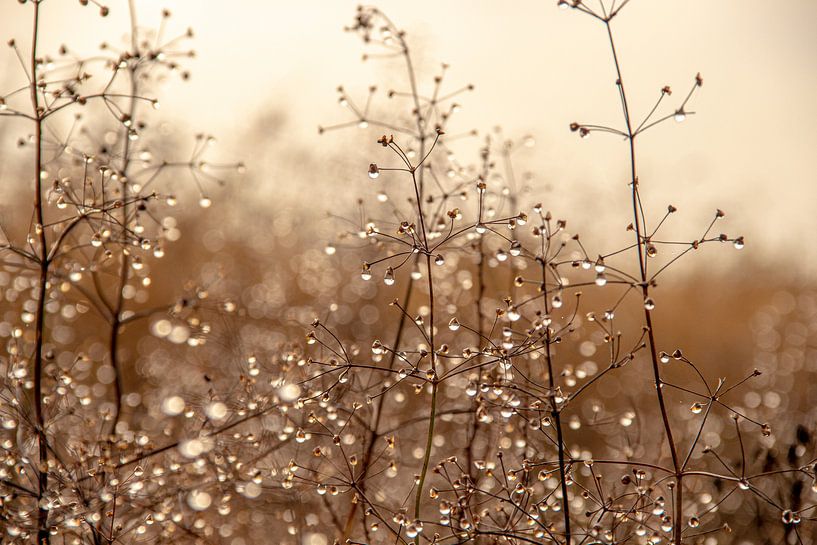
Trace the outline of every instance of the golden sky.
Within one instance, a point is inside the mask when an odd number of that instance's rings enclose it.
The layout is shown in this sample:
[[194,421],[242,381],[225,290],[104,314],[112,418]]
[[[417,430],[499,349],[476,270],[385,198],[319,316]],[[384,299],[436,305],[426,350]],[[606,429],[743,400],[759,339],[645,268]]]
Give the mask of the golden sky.
[[[817,248],[808,242],[817,227],[812,205],[817,201],[817,177],[813,164],[817,141],[817,2],[810,0],[633,0],[615,23],[624,76],[637,115],[649,109],[663,84],[683,95],[697,72],[702,72],[705,85],[690,107],[699,113],[680,125],[672,123],[646,134],[640,146],[642,187],[648,204],[678,206],[692,225],[702,224],[716,206],[729,212],[729,232],[745,234],[750,242],[746,252],[762,260],[791,257],[793,250],[817,263]],[[441,60],[450,64],[451,86],[472,82],[477,90],[461,99],[464,108],[457,127],[488,130],[499,124],[511,135],[535,134],[537,146],[525,165],[551,186],[557,202],[584,204],[589,212],[562,210],[560,216],[573,217],[599,231],[624,227],[602,213],[607,207],[627,206],[625,144],[599,134],[581,142],[566,128],[572,120],[617,125],[621,120],[604,29],[586,17],[557,9],[555,0],[477,1],[388,0],[376,3],[409,33],[421,73],[434,74]],[[367,151],[377,152],[367,139],[348,132],[342,137],[317,135],[316,126],[347,119],[336,101],[335,87],[343,82],[349,90],[363,92],[369,84],[386,80],[390,87],[401,88],[400,74],[377,62],[360,63],[363,47],[358,38],[341,30],[353,18],[356,0],[315,1],[245,0],[136,0],[141,24],[154,25],[163,6],[173,10],[176,29],[195,28],[198,58],[191,62],[192,81],[170,85],[163,96],[163,111],[191,129],[216,133],[227,152],[239,157],[251,135],[248,130],[261,111],[284,111],[289,145],[305,150],[342,143],[357,151],[348,158],[367,166]],[[115,43],[128,31],[127,2],[110,0],[111,16],[101,21],[95,9],[71,0],[48,0],[44,6],[44,50],[65,42],[77,50],[90,52],[102,39]],[[0,35],[27,41],[30,7],[4,0]],[[282,150],[272,146],[259,155],[244,159],[251,173],[255,164],[271,165]],[[328,166],[311,177],[286,181],[303,187],[332,175]],[[1,56],[7,82],[16,68],[8,50]],[[271,179],[270,192],[282,182]]]

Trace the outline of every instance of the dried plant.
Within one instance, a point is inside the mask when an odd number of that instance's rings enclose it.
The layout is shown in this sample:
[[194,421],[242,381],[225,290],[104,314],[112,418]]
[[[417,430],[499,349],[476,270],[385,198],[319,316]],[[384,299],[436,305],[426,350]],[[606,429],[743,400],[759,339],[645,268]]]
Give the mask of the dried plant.
[[[409,91],[388,91],[394,104],[386,118],[370,114],[378,89],[373,86],[362,108],[339,87],[341,104],[351,110],[354,120],[319,131],[357,125],[386,130],[377,141],[389,154],[368,165],[368,176],[384,186],[374,210],[361,209],[362,224],[340,240],[363,239],[369,241],[360,275],[365,282],[379,275],[389,291],[405,286],[391,304],[398,320],[378,322],[374,339],[342,338],[332,326],[332,315],[315,320],[306,341],[315,347],[299,372],[309,392],[298,401],[306,418],[299,441],[313,446],[312,459],[294,458],[284,485],[315,487],[336,526],[336,539],[350,543],[406,542],[563,543],[699,543],[731,533],[730,521],[744,518],[730,503],[739,495],[765,513],[777,509],[788,533],[801,539],[797,526],[813,508],[773,495],[782,475],[814,479],[813,461],[771,470],[753,464],[749,447],[761,452],[772,428],[742,406],[736,394],[762,373],[756,369],[736,378],[707,379],[706,367],[677,348],[662,349],[656,324],[656,284],[681,257],[714,243],[744,247],[744,239],[715,232],[725,214],[720,209],[695,239],[665,239],[661,230],[678,209],[670,205],[659,215],[643,207],[635,144],[649,131],[669,120],[684,121],[703,78],[698,74],[681,101],[665,115],[660,112],[673,91],[666,85],[644,117],[636,117],[627,95],[612,25],[628,2],[600,2],[598,7],[563,0],[557,3],[598,21],[609,38],[624,128],[574,122],[569,128],[583,138],[605,132],[625,140],[630,161],[631,246],[591,252],[586,243],[537,203],[529,214],[517,209],[518,195],[503,183],[489,145],[474,166],[463,166],[447,146],[449,121],[456,110],[437,75],[428,94],[421,93],[405,34],[376,8],[360,7],[352,30],[381,51],[363,57],[398,57],[406,64]],[[602,394],[611,379],[617,379],[618,399]]]
[[180,139],[163,131],[155,95],[167,75],[181,72],[191,31],[169,39],[170,13],[153,32],[138,26],[134,1],[130,1],[130,40],[121,50],[104,43],[98,56],[83,56],[64,46],[51,57],[38,51],[45,0],[27,0],[34,25],[26,44],[8,43],[22,65],[23,84],[0,97],[0,114],[32,132],[20,139],[13,221],[3,225],[1,285],[5,299],[0,332],[6,340],[0,390],[0,527],[9,543],[176,543],[403,544],[623,544],[812,543],[816,460],[813,422],[807,414],[785,412],[793,373],[814,367],[808,354],[814,310],[813,296],[780,294],[753,319],[758,369],[733,368],[733,376],[716,377],[706,349],[666,346],[666,337],[678,338],[670,290],[660,285],[681,258],[713,246],[744,247],[744,237],[720,234],[724,211],[683,240],[665,235],[680,213],[672,204],[659,212],[642,205],[642,194],[656,186],[638,175],[638,144],[665,123],[686,121],[704,80],[698,74],[675,105],[668,85],[642,115],[630,99],[613,29],[629,0],[555,2],[601,28],[608,38],[622,120],[616,127],[576,121],[568,128],[579,136],[613,136],[625,143],[630,208],[620,214],[632,243],[613,249],[569,231],[568,221],[550,213],[530,174],[518,175],[518,153],[535,153],[535,139],[458,128],[459,101],[474,85],[449,86],[447,64],[428,80],[418,69],[406,33],[376,7],[360,7],[349,30],[367,44],[364,59],[392,61],[400,70],[387,91],[372,85],[362,100],[337,88],[349,120],[318,129],[326,140],[345,128],[358,127],[369,143],[357,169],[370,188],[354,201],[356,220],[336,201],[326,222],[334,234],[320,253],[314,247],[314,233],[287,228],[244,241],[242,229],[226,259],[259,264],[259,246],[288,239],[289,269],[270,266],[254,286],[192,246],[199,273],[177,240],[190,216],[186,202],[210,209],[212,191],[243,166],[204,159],[213,137],[197,135],[192,152],[177,160]]
[[[178,62],[193,53],[183,48],[192,31],[168,38],[166,28],[171,13],[163,12],[161,27],[153,33],[137,26],[134,2],[130,2],[131,40],[123,50],[103,42],[98,55],[85,57],[62,45],[53,55],[40,52],[40,32],[47,2],[34,0],[18,9],[29,9],[33,22],[28,43],[7,42],[20,62],[24,84],[0,97],[1,117],[23,121],[31,132],[18,145],[29,166],[19,173],[18,192],[31,195],[30,222],[4,227],[2,248],[5,297],[15,319],[2,323],[7,349],[0,361],[4,468],[0,470],[4,542],[104,543],[168,539],[177,529],[190,529],[173,512],[175,498],[188,492],[191,509],[201,509],[210,497],[196,488],[214,478],[214,471],[199,467],[201,453],[216,450],[214,437],[237,424],[220,426],[228,412],[223,401],[188,406],[180,396],[163,401],[162,407],[168,417],[186,411],[200,438],[184,439],[184,428],[170,421],[150,423],[159,406],[147,406],[141,388],[133,387],[135,339],[127,334],[150,316],[165,315],[153,325],[154,333],[193,347],[205,344],[208,334],[206,287],[190,284],[189,293],[165,303],[150,301],[151,263],[164,256],[167,244],[179,238],[175,217],[164,214],[179,201],[168,178],[188,178],[200,193],[199,206],[211,206],[205,191],[224,182],[222,176],[238,166],[208,163],[203,156],[212,138],[200,134],[189,157],[179,160],[161,155],[168,141],[149,112],[160,104],[148,95],[170,73],[182,71]],[[101,16],[109,15],[109,8],[97,4]]]

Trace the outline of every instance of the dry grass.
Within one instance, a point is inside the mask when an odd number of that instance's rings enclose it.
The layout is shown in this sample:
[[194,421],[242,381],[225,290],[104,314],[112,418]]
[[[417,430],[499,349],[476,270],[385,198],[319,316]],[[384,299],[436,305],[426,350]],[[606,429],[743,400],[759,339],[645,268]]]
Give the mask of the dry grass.
[[[31,136],[20,139],[17,204],[2,240],[2,353],[0,524],[9,543],[307,543],[498,543],[623,544],[811,543],[815,482],[812,396],[802,378],[812,376],[815,298],[806,290],[761,295],[771,303],[754,308],[736,293],[697,277],[671,281],[677,262],[716,246],[725,252],[744,247],[743,237],[721,234],[722,210],[703,226],[684,226],[675,207],[645,209],[640,197],[653,186],[638,176],[638,143],[660,124],[688,121],[701,75],[679,96],[664,86],[650,108],[631,106],[615,34],[616,22],[632,8],[628,2],[558,2],[606,34],[617,80],[610,96],[621,104],[622,123],[614,127],[576,121],[568,128],[581,137],[609,137],[629,158],[628,190],[632,207],[619,213],[632,243],[616,249],[581,237],[536,199],[536,187],[518,168],[525,154],[536,153],[533,138],[509,139],[500,132],[454,134],[450,127],[471,84],[449,85],[445,65],[431,78],[416,72],[407,35],[378,8],[360,7],[349,30],[364,40],[367,58],[397,64],[403,75],[360,99],[337,89],[350,120],[319,129],[330,147],[341,128],[359,127],[360,177],[377,188],[371,200],[341,193],[356,209],[328,201],[332,214],[316,222],[311,199],[301,216],[263,218],[263,208],[239,210],[232,233],[225,223],[186,243],[179,235],[211,226],[198,214],[244,166],[204,159],[213,138],[198,134],[188,155],[181,141],[163,134],[155,96],[168,74],[182,74],[189,30],[175,37],[169,12],[154,32],[140,27],[131,1],[131,40],[120,48],[105,43],[99,54],[82,58],[66,48],[50,56],[38,50],[38,20],[48,2],[28,0],[33,22],[30,44],[9,43],[21,64],[22,86],[3,95],[1,116],[25,124]],[[696,332],[691,291],[723,297],[731,323]],[[664,235],[669,224],[690,236],[679,240]],[[474,141],[473,160],[453,149],[459,149]],[[332,233],[325,246],[315,239],[320,230]]]

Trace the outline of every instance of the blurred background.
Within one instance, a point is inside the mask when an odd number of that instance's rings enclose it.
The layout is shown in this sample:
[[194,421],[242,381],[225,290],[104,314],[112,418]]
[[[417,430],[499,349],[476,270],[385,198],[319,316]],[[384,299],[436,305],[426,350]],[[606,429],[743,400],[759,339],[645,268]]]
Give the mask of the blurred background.
[[[812,163],[817,143],[817,69],[817,3],[808,0],[774,3],[762,1],[644,0],[632,2],[613,25],[635,118],[643,118],[665,84],[673,88],[665,114],[683,99],[699,71],[705,83],[687,108],[695,113],[679,124],[672,120],[645,133],[639,144],[640,179],[645,206],[657,221],[669,203],[679,208],[666,229],[684,241],[697,237],[719,207],[728,213],[723,228],[748,240],[744,251],[709,249],[680,261],[663,281],[666,297],[681,302],[659,320],[684,325],[667,331],[667,343],[695,343],[723,362],[756,360],[754,319],[778,312],[798,312],[797,297],[811,290],[817,247],[809,241],[816,229],[817,175]],[[377,190],[365,174],[369,163],[383,159],[377,128],[319,132],[318,128],[357,120],[338,100],[338,84],[359,104],[365,103],[370,85],[378,85],[371,110],[388,118],[408,113],[391,111],[387,91],[409,90],[405,71],[399,60],[362,57],[368,49],[344,27],[353,23],[357,2],[273,2],[257,0],[200,3],[162,0],[136,1],[139,27],[158,27],[165,8],[173,14],[163,33],[170,38],[193,28],[195,56],[180,63],[190,78],[168,77],[156,94],[161,97],[162,134],[183,156],[200,130],[217,136],[216,157],[245,163],[247,176],[212,194],[214,205],[206,214],[177,212],[183,235],[173,258],[212,278],[218,268],[229,290],[240,293],[253,318],[277,319],[299,326],[311,320],[314,304],[343,285],[337,273],[325,268],[323,249],[343,228],[342,218],[358,219],[357,198],[373,199]],[[450,134],[478,132],[450,144],[465,164],[477,162],[484,135],[536,142],[514,156],[514,168],[525,175],[524,206],[541,202],[600,254],[628,242],[629,205],[627,144],[603,133],[583,141],[567,128],[572,121],[618,126],[622,123],[606,34],[589,19],[557,8],[555,1],[520,1],[513,4],[384,0],[378,6],[407,32],[422,93],[430,93],[442,62],[449,63],[444,88],[475,87],[455,99],[463,107],[450,121]],[[126,42],[131,27],[127,1],[114,0],[107,18],[100,19],[98,8],[67,0],[49,1],[43,9],[40,52],[54,54],[64,42],[78,55],[92,55],[103,41],[115,49]],[[12,205],[21,194],[15,167],[27,164],[28,152],[11,152],[31,127],[12,119],[0,132],[0,193],[4,223],[29,218]],[[29,7],[3,0],[0,34],[26,45],[31,27]],[[3,48],[0,81],[7,90],[26,84],[13,50]],[[339,253],[345,268],[357,270],[359,255]],[[777,350],[781,338],[763,348]],[[294,281],[301,293],[287,292]]]
[[[705,84],[690,106],[698,113],[681,126],[660,126],[641,141],[641,180],[647,203],[676,205],[693,226],[706,221],[716,206],[726,210],[731,224],[750,241],[742,258],[765,264],[787,262],[786,272],[809,270],[817,257],[817,247],[807,241],[817,225],[811,206],[817,196],[817,176],[811,162],[817,148],[816,101],[817,4],[809,0],[780,3],[757,0],[654,0],[633,2],[615,24],[624,72],[637,116],[646,114],[664,84],[683,96],[698,71]],[[162,93],[163,111],[175,124],[216,134],[226,155],[243,159],[257,180],[249,196],[280,204],[282,196],[325,209],[327,203],[314,202],[314,188],[330,190],[353,172],[361,177],[375,150],[372,134],[343,133],[319,137],[316,127],[348,119],[333,90],[342,83],[352,96],[364,96],[369,85],[405,90],[405,77],[388,61],[360,62],[363,49],[358,39],[341,30],[352,21],[357,1],[291,2],[252,0],[201,3],[164,0],[138,0],[139,25],[156,26],[164,7],[174,12],[173,26],[194,28],[197,57],[186,64],[193,75],[188,82],[172,79]],[[493,2],[384,1],[377,5],[409,33],[423,86],[428,90],[441,62],[450,63],[449,85],[474,84],[475,92],[459,98],[463,108],[452,126],[484,133],[501,124],[507,136],[533,135],[538,145],[520,167],[535,173],[542,199],[582,231],[601,235],[624,227],[606,213],[627,205],[625,144],[603,135],[580,142],[566,128],[573,121],[621,124],[606,36],[588,20],[557,9],[555,1],[518,1],[511,6]],[[71,0],[60,0],[44,10],[43,51],[54,50],[65,40],[66,26],[71,26],[71,49],[90,53],[104,40],[116,45],[129,30],[127,3],[114,0],[104,25],[93,10]],[[3,0],[2,36],[24,38],[28,31],[27,10],[11,0]],[[17,59],[7,50],[2,56],[4,84],[20,77]]]
[[[640,183],[648,218],[653,225],[670,203],[679,209],[667,226],[667,237],[688,241],[700,236],[719,207],[728,217],[716,228],[747,237],[747,247],[739,253],[729,245],[705,249],[677,263],[657,291],[660,343],[667,348],[681,347],[700,362],[707,376],[742,377],[755,366],[778,371],[764,374],[740,402],[774,422],[787,416],[780,435],[790,435],[795,423],[813,426],[817,393],[807,386],[817,373],[817,303],[812,272],[817,264],[817,246],[809,242],[816,229],[817,175],[811,160],[817,147],[817,65],[817,4],[811,0],[769,2],[762,0],[633,0],[614,24],[625,81],[637,120],[648,113],[665,84],[674,90],[663,113],[672,113],[700,73],[704,83],[686,109],[696,112],[680,124],[672,120],[646,132],[639,144]],[[174,14],[166,26],[166,37],[193,29],[195,56],[180,63],[190,78],[168,77],[157,91],[163,152],[186,156],[198,132],[216,135],[215,158],[245,164],[246,174],[223,187],[206,189],[214,204],[204,213],[193,204],[180,207],[162,227],[173,233],[173,251],[150,273],[167,280],[133,295],[137,304],[180,295],[213,284],[212,294],[238,302],[241,343],[271,350],[300,337],[306,324],[337,301],[336,325],[364,346],[376,335],[393,292],[360,282],[360,245],[338,237],[360,221],[359,198],[373,202],[379,189],[365,174],[370,162],[388,162],[376,140],[384,130],[373,127],[319,132],[319,128],[357,121],[338,101],[339,84],[357,104],[366,103],[370,85],[378,85],[370,105],[375,115],[406,117],[386,97],[388,90],[407,91],[410,84],[398,59],[361,58],[369,49],[343,27],[353,23],[357,1],[227,1],[137,0],[138,26],[156,28],[166,7]],[[630,242],[627,145],[616,137],[597,133],[583,141],[568,129],[571,121],[621,127],[622,120],[606,34],[598,24],[557,8],[555,0],[506,3],[482,1],[385,0],[377,4],[408,36],[422,94],[429,94],[442,63],[447,63],[445,89],[475,88],[455,98],[462,108],[450,122],[451,147],[463,164],[477,164],[485,136],[530,143],[513,156],[513,166],[524,183],[521,208],[540,202],[581,235],[591,254],[611,251]],[[130,22],[126,0],[110,0],[110,15],[101,21],[96,7],[72,0],[47,0],[42,17],[41,54],[55,53],[64,42],[81,56],[92,55],[104,41],[115,49],[129,38]],[[167,356],[156,358],[167,342],[182,345],[190,338],[155,335],[157,320],[139,327],[127,345],[126,391],[139,390],[154,404],[179,384],[200,382],[229,372],[220,359],[190,362],[189,370]],[[31,127],[13,120],[0,128],[0,220],[24,230],[28,227],[30,190],[18,173],[30,164],[30,150],[14,151]],[[0,35],[28,46],[31,9],[13,0],[0,0]],[[25,77],[11,48],[0,51],[0,87],[13,90],[25,85]],[[612,399],[627,388],[627,381],[612,378],[604,395]],[[4,309],[2,328],[7,330],[20,313]],[[219,323],[225,345],[234,331]],[[170,371],[175,381],[160,381]]]

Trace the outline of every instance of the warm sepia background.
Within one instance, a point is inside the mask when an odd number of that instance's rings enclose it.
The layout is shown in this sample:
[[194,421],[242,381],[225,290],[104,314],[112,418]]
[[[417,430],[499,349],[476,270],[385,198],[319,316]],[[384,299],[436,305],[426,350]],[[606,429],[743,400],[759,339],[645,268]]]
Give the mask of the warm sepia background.
[[[347,0],[135,0],[140,31],[158,26],[165,7],[173,13],[165,33],[172,37],[193,28],[196,57],[180,61],[191,77],[168,76],[156,90],[162,109],[146,113],[145,163],[188,156],[197,132],[216,135],[206,160],[230,165],[225,187],[206,186],[205,206],[190,179],[172,169],[162,181],[164,205],[156,222],[169,255],[145,260],[130,278],[125,257],[121,285],[94,286],[104,303],[104,291],[128,292],[127,311],[144,308],[138,323],[121,329],[121,370],[114,371],[132,400],[113,431],[159,430],[166,399],[179,394],[182,405],[210,407],[214,392],[235,406],[258,348],[275,371],[261,376],[276,405],[289,368],[313,365],[299,350],[316,339],[308,324],[317,316],[331,323],[345,343],[364,354],[383,339],[393,339],[399,317],[389,302],[403,291],[408,270],[397,267],[398,282],[363,282],[360,264],[372,254],[363,225],[371,219],[392,226],[407,193],[387,175],[373,183],[366,174],[369,164],[394,161],[376,142],[383,129],[318,130],[357,120],[337,102],[340,84],[356,103],[365,102],[370,84],[379,86],[371,108],[391,120],[406,117],[405,102],[387,100],[386,91],[409,89],[401,61],[361,58],[369,49],[343,27],[352,23],[358,2]],[[639,180],[648,224],[654,226],[671,203],[679,209],[661,230],[663,240],[697,240],[719,208],[727,213],[714,230],[747,238],[742,252],[727,244],[708,244],[674,264],[655,290],[636,295],[616,310],[627,336],[643,333],[641,313],[654,294],[658,348],[692,354],[706,379],[736,381],[760,367],[764,372],[736,402],[771,422],[776,434],[761,433],[748,457],[802,460],[815,425],[817,358],[817,244],[815,151],[817,147],[817,0],[633,0],[613,23],[629,99],[638,123],[668,84],[674,90],[662,113],[671,113],[701,73],[703,84],[686,109],[695,113],[679,124],[671,120],[638,137]],[[589,18],[557,9],[556,0],[474,1],[384,0],[376,4],[408,35],[421,94],[429,94],[442,62],[449,64],[444,89],[475,88],[455,98],[463,107],[445,128],[459,164],[476,165],[486,135],[536,143],[516,149],[512,166],[523,183],[518,206],[529,212],[537,201],[581,236],[592,257],[632,244],[628,145],[615,137],[595,132],[585,141],[569,130],[571,121],[621,127],[621,112],[606,33]],[[130,28],[127,0],[110,0],[108,17],[76,0],[45,0],[40,30],[40,55],[52,54],[64,43],[81,57],[93,56],[100,44],[125,45]],[[501,267],[496,250],[479,242],[479,295],[473,295],[471,246],[463,243],[431,278],[444,286],[443,313],[492,317],[520,269]],[[21,242],[31,227],[31,146],[23,146],[33,124],[4,116],[0,128],[0,224]],[[286,493],[280,481],[290,457],[309,452],[288,424],[280,444],[295,438],[294,450],[272,451],[264,510],[239,507],[233,545],[262,542],[289,502],[302,501],[304,514],[315,505],[298,488]],[[618,410],[655,411],[645,370],[634,365],[592,390]],[[65,315],[67,345],[91,345],[93,364],[117,360],[117,345],[95,339],[109,330],[117,340],[120,310],[108,321]],[[0,270],[0,336],[6,337],[37,294],[14,263]],[[32,5],[0,0],[0,38],[17,39],[25,55],[30,45]],[[26,80],[12,49],[0,46],[0,90],[25,89]],[[400,394],[387,423],[397,429],[426,408]],[[611,338],[594,331],[589,353],[561,345],[567,367],[588,360]],[[124,134],[117,119],[108,130],[86,107],[93,145]],[[80,380],[94,384],[96,404],[110,403],[110,382],[90,376],[91,363]],[[670,412],[694,432],[689,404],[674,399]],[[407,294],[409,312],[421,316],[435,303]],[[188,304],[212,311],[214,327],[187,312]],[[64,142],[60,118],[53,118],[45,138]],[[75,285],[97,279],[96,263],[79,273]],[[725,414],[719,428],[696,437],[720,445]],[[598,311],[615,290],[605,289],[588,307]],[[458,325],[442,333],[458,341],[469,336]],[[452,426],[452,436],[470,450],[470,439]],[[405,430],[400,442],[411,446],[422,438]],[[757,529],[746,527],[735,533],[739,545]],[[675,255],[662,244],[656,264]],[[743,504],[734,498],[724,511],[738,512]],[[737,440],[731,427],[722,433],[724,443]],[[329,544],[328,533],[303,544]],[[415,447],[413,462],[433,451]],[[390,203],[372,198],[384,186]],[[531,279],[514,296],[540,286]],[[369,374],[363,393],[379,385]],[[433,168],[447,160],[438,147]],[[180,196],[172,212],[165,196]],[[778,543],[776,526],[765,543]],[[166,431],[184,438],[187,428]],[[488,453],[492,436],[481,437]],[[745,520],[765,521],[748,511]]]
[[[813,157],[817,144],[817,69],[817,3],[807,0],[780,3],[761,0],[649,0],[634,3],[617,23],[624,72],[638,112],[646,112],[663,84],[684,93],[698,70],[706,83],[691,107],[699,113],[682,126],[662,126],[642,141],[642,183],[649,202],[652,186],[660,188],[659,205],[671,200],[692,221],[701,223],[715,206],[728,211],[732,225],[750,240],[743,258],[761,263],[786,262],[786,272],[807,270],[817,259],[817,247],[809,241],[817,226],[813,210],[817,189]],[[345,142],[342,168],[357,168],[361,175],[375,147],[351,133],[318,137],[316,126],[349,119],[336,103],[335,87],[342,82],[352,94],[364,95],[366,87],[390,74],[380,61],[361,62],[360,41],[341,30],[354,14],[357,1],[220,1],[139,0],[140,24],[154,26],[163,7],[172,9],[176,24],[193,27],[198,58],[189,63],[193,76],[187,84],[174,81],[163,91],[163,110],[182,126],[216,133],[226,154],[243,159],[261,182],[252,191],[280,205],[282,194],[297,200],[341,184],[337,160],[338,142]],[[534,135],[538,146],[523,164],[557,199],[550,207],[588,232],[621,231],[619,223],[605,223],[603,212],[607,206],[626,205],[624,147],[601,135],[581,144],[566,129],[573,120],[614,124],[620,121],[605,37],[584,19],[563,13],[550,1],[488,2],[385,1],[377,4],[407,31],[416,47],[420,73],[435,73],[441,60],[451,64],[449,84],[474,83],[476,92],[460,98],[464,108],[455,126],[484,132],[499,124],[511,136]],[[105,25],[74,1],[60,0],[47,8],[44,24],[45,49],[59,45],[48,40],[71,27],[72,49],[90,51],[104,39],[115,44],[128,30],[127,8],[115,1]],[[4,0],[0,25],[2,36],[26,35],[29,24],[25,8]],[[13,58],[7,50],[2,55],[3,81],[16,77]],[[391,87],[405,87],[402,73],[395,73]],[[292,157],[306,161],[300,169]]]
[[[812,162],[817,143],[817,69],[817,3],[807,0],[780,3],[757,0],[646,0],[632,2],[614,24],[631,102],[639,118],[651,108],[661,86],[670,85],[675,92],[666,105],[670,110],[685,95],[698,71],[705,83],[688,108],[698,113],[679,125],[672,120],[642,136],[638,147],[643,201],[658,217],[670,202],[680,210],[665,229],[684,241],[697,236],[719,207],[728,213],[722,228],[748,240],[743,252],[707,250],[680,261],[662,283],[679,289],[665,293],[687,303],[662,319],[686,325],[672,332],[670,341],[703,344],[714,358],[754,359],[752,319],[786,297],[812,289],[817,246],[811,242],[816,229],[817,175]],[[382,59],[360,61],[365,49],[357,36],[344,31],[359,5],[353,1],[189,1],[141,0],[136,3],[139,27],[156,28],[166,7],[173,13],[165,34],[171,36],[193,28],[196,58],[183,60],[191,80],[169,77],[160,89],[162,119],[184,149],[190,135],[203,130],[219,138],[215,157],[246,163],[247,176],[212,195],[216,206],[194,220],[177,251],[199,262],[197,244],[229,261],[229,240],[252,251],[240,269],[250,280],[232,285],[251,301],[257,278],[274,276],[283,287],[293,279],[330,293],[331,287],[302,273],[292,255],[320,248],[336,237],[339,222],[326,217],[356,218],[357,197],[373,198],[376,190],[364,173],[369,162],[382,160],[377,129],[350,129],[318,135],[318,127],[355,120],[348,110],[338,105],[336,89],[341,83],[356,102],[363,102],[370,84],[380,85],[373,109],[393,116],[385,91],[409,89],[401,63]],[[442,61],[451,65],[446,77],[448,90],[473,83],[475,90],[456,98],[463,107],[450,124],[451,134],[476,129],[482,136],[501,126],[507,138],[533,137],[537,144],[516,154],[514,168],[533,175],[527,203],[542,202],[599,252],[630,243],[625,228],[630,208],[626,144],[601,133],[582,141],[567,129],[571,121],[620,126],[621,120],[607,38],[589,20],[558,9],[555,1],[447,2],[386,0],[378,4],[409,35],[422,91],[429,91]],[[103,41],[116,46],[126,40],[130,24],[126,2],[113,2],[107,19],[71,0],[58,0],[43,9],[41,51],[54,52],[69,35],[71,50],[92,55]],[[3,0],[0,35],[27,40],[31,22],[27,6]],[[5,47],[0,57],[3,87],[14,88],[23,82],[17,59]],[[16,190],[13,156],[0,161],[0,197],[10,204]],[[11,120],[0,134],[0,150],[7,154],[30,127]],[[464,163],[476,162],[483,136],[453,143]],[[304,300],[280,298],[288,319],[303,324],[309,313],[293,305]],[[6,224],[16,216],[14,205],[2,209]],[[281,309],[266,310],[267,317],[280,317]]]

